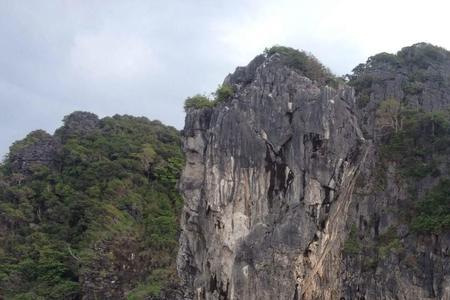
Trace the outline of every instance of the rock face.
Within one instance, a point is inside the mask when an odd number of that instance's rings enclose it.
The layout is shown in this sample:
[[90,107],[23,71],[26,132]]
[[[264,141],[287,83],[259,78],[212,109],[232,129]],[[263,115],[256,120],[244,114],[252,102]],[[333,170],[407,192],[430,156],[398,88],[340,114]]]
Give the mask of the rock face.
[[71,137],[90,134],[94,132],[99,130],[100,121],[97,115],[89,112],[80,111],[76,111],[65,117],[63,121],[65,126],[59,129],[54,133],[63,141]]
[[10,159],[13,172],[21,173],[25,175],[29,175],[33,167],[42,165],[57,168],[59,167],[59,155],[62,147],[62,143],[69,138],[75,136],[86,135],[99,130],[100,119],[93,113],[77,111],[65,117],[64,121],[65,126],[57,130],[54,136],[53,136],[42,130],[38,130],[31,132],[24,140],[19,141],[12,145],[10,153]]
[[[186,116],[185,145],[187,164],[181,183],[186,203],[183,218],[184,231],[181,240],[180,267],[195,299],[292,299],[302,293],[315,294],[320,287],[322,295],[337,296],[339,291],[321,285],[319,278],[325,277],[334,282],[339,280],[336,273],[338,261],[332,259],[339,244],[329,242],[343,237],[341,233],[346,222],[345,216],[348,209],[358,168],[365,158],[369,148],[360,131],[354,114],[355,100],[352,87],[342,86],[336,89],[326,86],[319,86],[289,67],[284,66],[279,55],[274,55],[263,61],[257,58],[245,72],[239,71],[225,80],[237,88],[236,99],[214,109],[192,111]],[[241,84],[242,73],[246,73],[248,84]]]
[[[396,66],[370,63],[359,66],[350,82],[354,83],[364,76],[377,79],[354,87],[342,83],[335,87],[317,83],[304,76],[300,71],[286,64],[282,53],[256,57],[247,67],[240,67],[224,81],[235,90],[234,98],[213,108],[189,109],[184,130],[184,147],[186,162],[180,185],[185,202],[181,218],[182,229],[178,259],[178,270],[185,288],[185,299],[418,299],[450,299],[450,273],[447,255],[450,244],[447,235],[420,235],[411,233],[407,224],[401,222],[399,211],[408,200],[407,185],[395,178],[396,164],[391,164],[381,171],[387,182],[384,190],[375,190],[380,141],[375,135],[375,110],[378,104],[390,94],[430,111],[449,106],[448,91],[425,83],[419,96],[404,98],[402,77],[408,78],[408,66],[402,61]],[[402,251],[379,250],[381,239],[391,232],[401,245]],[[347,254],[353,238],[359,254]],[[422,190],[429,189],[432,185],[428,179]],[[374,250],[377,261],[370,261],[370,255]],[[422,46],[416,45],[406,50],[415,51]],[[443,67],[432,72],[445,74]],[[405,266],[409,258],[411,265]]]
[[58,157],[57,155],[60,150],[61,146],[58,140],[53,137],[53,136],[42,130],[38,130],[32,132],[23,140],[14,144],[11,148],[12,150],[10,154],[11,167],[13,172],[21,173],[25,175],[29,174],[33,166],[45,165],[51,167],[56,167],[58,163]]

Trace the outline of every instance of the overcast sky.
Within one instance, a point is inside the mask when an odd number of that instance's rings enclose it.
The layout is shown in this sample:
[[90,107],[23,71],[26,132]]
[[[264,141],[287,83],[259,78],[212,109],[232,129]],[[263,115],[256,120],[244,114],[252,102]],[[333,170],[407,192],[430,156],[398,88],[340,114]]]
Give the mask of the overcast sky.
[[198,0],[96,1],[92,0],[50,1],[0,0],[0,156],[4,155],[12,142],[23,137],[31,130],[44,129],[51,133],[60,126],[63,116],[77,110],[92,111],[101,117],[116,114],[129,114],[156,119],[181,129],[184,121],[183,102],[185,98],[196,93],[211,93],[237,65],[245,65],[266,47],[276,44],[286,45],[311,52],[338,75],[347,73],[369,56],[382,51],[395,52],[404,46],[424,40],[450,49],[450,29],[449,6],[446,1],[354,0],[325,1],[311,0],[276,0],[272,1],[240,0]]

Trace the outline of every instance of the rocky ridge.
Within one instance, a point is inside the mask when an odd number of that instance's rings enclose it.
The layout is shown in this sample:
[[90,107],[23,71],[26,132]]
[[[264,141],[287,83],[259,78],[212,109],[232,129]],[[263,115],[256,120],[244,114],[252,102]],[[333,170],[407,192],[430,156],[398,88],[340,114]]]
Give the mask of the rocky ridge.
[[[357,67],[347,83],[336,80],[337,84],[331,86],[325,82],[308,78],[303,71],[286,63],[286,53],[269,53],[257,57],[246,67],[240,67],[223,82],[232,86],[235,93],[232,99],[213,108],[188,109],[184,132],[184,147],[186,162],[180,185],[185,202],[182,217],[178,270],[185,288],[185,299],[448,299],[450,295],[448,260],[449,239],[446,231],[427,233],[413,231],[402,210],[414,211],[414,197],[421,197],[448,174],[448,153],[439,153],[438,175],[427,175],[415,180],[414,196],[410,191],[411,177],[400,178],[401,162],[382,158],[385,144],[391,143],[377,126],[377,110],[383,100],[394,99],[402,107],[430,113],[447,109],[450,103],[448,80],[450,60],[447,50],[426,44],[418,44],[402,49],[397,55],[383,54],[370,58],[367,63]],[[431,160],[425,157],[420,162],[427,165]],[[378,182],[381,177],[384,184],[381,188]],[[387,132],[395,137],[396,132]]]

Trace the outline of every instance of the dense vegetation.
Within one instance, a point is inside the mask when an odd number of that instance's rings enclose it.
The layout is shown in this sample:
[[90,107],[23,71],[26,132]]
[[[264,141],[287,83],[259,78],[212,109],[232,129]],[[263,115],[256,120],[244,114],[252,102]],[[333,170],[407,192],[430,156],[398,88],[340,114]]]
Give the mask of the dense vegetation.
[[412,228],[417,231],[422,232],[429,232],[438,233],[444,230],[450,229],[450,178],[445,178],[440,180],[439,184],[430,190],[422,200],[417,203],[417,213],[412,223]]
[[189,97],[185,101],[184,106],[185,112],[189,109],[193,109],[210,108],[215,106],[220,103],[224,102],[231,99],[233,97],[234,93],[233,87],[227,84],[224,84],[219,86],[213,95],[212,99],[204,95],[199,94]]
[[[178,228],[177,218],[181,205],[181,200],[176,190],[176,184],[183,163],[178,132],[173,128],[164,126],[160,122],[127,116],[114,116],[99,120],[91,114],[77,112],[66,118],[64,126],[53,137],[39,130],[11,146],[9,155],[0,168],[0,298],[11,299],[80,299],[84,292],[101,299],[104,292],[115,282],[122,285],[123,291],[130,299],[141,299],[145,296],[158,294],[161,288],[175,279],[174,259],[176,251]],[[38,143],[43,139],[54,139],[56,150],[51,161],[30,161],[28,165],[20,164],[24,149],[35,147],[30,153],[49,152],[44,148],[54,144]],[[91,120],[94,126],[83,128]],[[91,286],[94,279],[98,290]]]
[[[411,110],[402,106],[399,101],[388,99],[380,104],[378,112],[382,112],[379,116],[379,124],[383,124],[384,140],[381,150],[381,161],[391,161],[396,163],[399,171],[399,175],[410,183],[411,197],[415,198],[415,211],[412,217],[411,224],[414,229],[420,232],[436,232],[450,228],[450,181],[446,164],[450,154],[450,111],[425,112],[420,110]],[[438,183],[421,198],[415,189],[418,179],[431,178]]]
[[355,224],[352,224],[347,240],[344,243],[343,249],[343,253],[347,255],[354,255],[358,254],[361,250],[361,246],[358,239],[357,234],[357,228]]
[[214,107],[216,104],[214,101],[210,100],[207,96],[199,94],[189,97],[185,100],[184,107],[185,111],[192,108],[193,109],[197,109]]
[[309,78],[322,84],[329,84],[333,86],[337,84],[337,78],[332,74],[330,70],[321,63],[316,57],[309,53],[292,48],[283,46],[276,45],[270,48],[266,48],[264,52],[268,57],[275,54],[280,54],[282,59],[285,64],[301,72],[305,76]]
[[420,94],[424,89],[427,83],[432,83],[433,88],[446,87],[450,87],[450,78],[447,72],[441,71],[445,68],[449,68],[450,54],[446,49],[426,43],[419,43],[402,49],[395,54],[381,53],[373,56],[368,59],[366,63],[360,64],[354,68],[352,75],[347,75],[349,82],[355,89],[359,107],[365,107],[369,102],[374,87],[381,85],[384,80],[392,80],[397,77],[397,80],[402,80],[401,88],[405,96],[412,96]]

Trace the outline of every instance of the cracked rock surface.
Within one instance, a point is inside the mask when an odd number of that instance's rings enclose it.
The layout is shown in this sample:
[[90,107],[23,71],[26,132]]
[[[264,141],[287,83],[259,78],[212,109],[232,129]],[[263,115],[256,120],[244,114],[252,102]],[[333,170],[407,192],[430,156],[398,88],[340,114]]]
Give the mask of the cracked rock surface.
[[[184,289],[184,299],[208,300],[335,299],[450,299],[450,237],[448,231],[437,234],[418,234],[413,232],[405,218],[414,206],[410,181],[399,178],[399,166],[394,160],[380,165],[380,153],[383,143],[375,128],[376,110],[382,100],[394,98],[410,108],[427,112],[443,110],[450,107],[450,53],[441,48],[426,44],[417,44],[401,50],[397,55],[381,54],[370,58],[367,63],[357,67],[349,85],[342,83],[334,87],[312,81],[286,63],[281,54],[257,56],[248,66],[239,68],[224,80],[235,90],[234,98],[210,108],[188,109],[184,132],[185,167],[180,186],[185,203],[181,218],[180,250],[178,256],[178,269]],[[450,154],[436,154],[439,174],[411,181],[418,196],[423,195],[449,174]],[[380,177],[384,183],[380,189]]]
[[239,68],[224,81],[236,89],[235,98],[214,108],[189,111],[186,118],[184,146],[187,162],[182,178],[181,189],[185,200],[178,266],[186,291],[186,299],[293,299],[301,294],[306,297],[320,294],[331,299],[340,293],[329,283],[339,281],[337,272],[339,261],[334,260],[340,245],[334,241],[342,238],[341,232],[346,224],[345,213],[351,201],[354,182],[359,168],[371,146],[363,138],[354,113],[355,101],[353,89],[344,85],[335,88],[320,86],[282,63],[279,55],[273,55],[268,58],[256,57],[247,68]]

